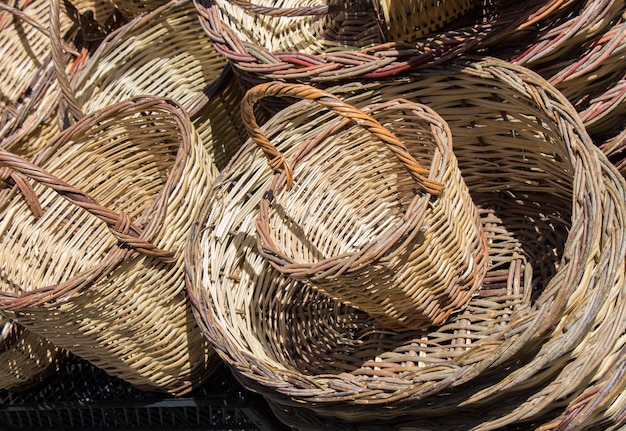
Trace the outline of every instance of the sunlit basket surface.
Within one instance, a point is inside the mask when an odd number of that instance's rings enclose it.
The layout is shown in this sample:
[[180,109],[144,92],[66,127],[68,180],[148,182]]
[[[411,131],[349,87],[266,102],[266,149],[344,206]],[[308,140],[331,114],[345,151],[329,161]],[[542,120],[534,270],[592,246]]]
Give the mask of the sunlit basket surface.
[[247,136],[238,111],[238,103],[243,94],[233,74],[227,68],[227,60],[214,49],[199,23],[192,4],[186,1],[174,0],[134,19],[105,38],[94,53],[88,57],[71,78],[69,96],[83,115],[124,100],[129,97],[147,94],[170,98],[178,102],[190,116],[203,144],[218,167],[223,167]]
[[[272,176],[254,143],[249,142],[215,181],[210,195],[212,203],[188,246],[186,261],[191,279],[189,289],[198,323],[243,384],[264,394],[275,405],[314,413],[329,421],[339,419],[354,423],[411,417],[443,421],[462,404],[464,415],[473,410],[482,426],[510,424],[540,416],[562,396],[575,395],[581,386],[599,372],[600,361],[580,360],[568,381],[559,381],[556,389],[549,386],[551,375],[568,365],[563,358],[583,356],[581,342],[593,346],[594,358],[613,357],[622,321],[597,319],[598,313],[611,313],[624,292],[622,204],[623,182],[618,182],[609,194],[602,180],[602,164],[572,106],[542,78],[525,69],[493,59],[472,63],[460,63],[387,82],[356,83],[330,89],[347,103],[364,109],[373,103],[384,103],[400,96],[429,106],[449,123],[460,170],[480,213],[489,248],[490,266],[482,286],[464,312],[455,316],[446,324],[420,331],[394,332],[380,327],[370,316],[326,297],[300,283],[281,275],[258,253],[255,223],[257,208]],[[276,114],[264,127],[265,133],[287,158],[294,154],[301,143],[321,132],[316,125],[333,117],[304,101]],[[542,401],[505,405],[495,400],[506,396],[518,400],[535,387]],[[401,123],[381,118],[381,123],[402,137]]]
[[[275,170],[285,172],[286,178],[277,176],[268,187],[268,194],[261,200],[257,225],[260,252],[282,273],[307,283],[332,297],[369,313],[384,327],[397,330],[421,328],[443,323],[453,313],[464,307],[481,284],[487,268],[487,247],[476,208],[462,179],[453,153],[450,132],[445,123],[436,113],[423,106],[399,98],[377,108],[384,115],[403,123],[402,127],[409,129],[401,139],[386,129],[370,115],[343,103],[332,95],[309,86],[276,82],[257,86],[248,91],[242,103],[242,115],[253,139],[263,150]],[[253,105],[264,97],[287,96],[313,100],[347,119],[330,124],[318,123],[321,135],[303,143],[297,155],[287,160],[267,138],[257,124],[253,112]]]
[[190,227],[205,201],[206,189],[198,186],[209,183],[217,173],[186,114],[179,105],[166,99],[144,96],[121,102],[87,116],[55,137],[53,142],[28,162],[5,151],[0,152],[0,161],[7,175],[7,184],[15,183],[8,199],[2,200],[0,250],[5,263],[0,279],[0,306],[2,312],[28,329],[142,389],[166,391],[176,395],[189,391],[216,367],[212,351],[194,322],[185,293],[182,249]]

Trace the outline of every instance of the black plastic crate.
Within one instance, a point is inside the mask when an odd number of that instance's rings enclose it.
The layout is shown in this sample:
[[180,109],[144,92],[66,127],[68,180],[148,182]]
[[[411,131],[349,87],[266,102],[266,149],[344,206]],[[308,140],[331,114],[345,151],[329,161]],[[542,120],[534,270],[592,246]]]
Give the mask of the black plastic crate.
[[125,381],[110,376],[102,370],[79,358],[70,358],[55,375],[34,388],[20,392],[0,391],[0,430],[12,431],[17,430],[91,430],[208,430],[241,431],[245,430],[280,431],[288,429],[271,415],[269,408],[262,398],[243,389],[225,366],[217,371],[206,384],[186,396],[174,398],[164,394],[140,391]]

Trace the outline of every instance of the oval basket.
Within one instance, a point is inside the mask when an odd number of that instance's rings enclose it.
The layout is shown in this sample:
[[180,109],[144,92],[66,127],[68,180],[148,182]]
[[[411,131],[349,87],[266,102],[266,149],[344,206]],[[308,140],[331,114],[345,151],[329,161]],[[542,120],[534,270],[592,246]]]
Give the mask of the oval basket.
[[[285,175],[275,177],[261,202],[256,223],[260,253],[280,272],[370,314],[385,328],[397,330],[418,329],[444,323],[452,313],[465,307],[481,284],[487,268],[487,247],[478,214],[460,174],[452,149],[450,131],[438,115],[428,108],[400,99],[394,100],[377,108],[390,116],[396,115],[413,134],[402,141],[368,114],[343,103],[331,94],[304,85],[276,83],[258,85],[248,92],[242,103],[242,116],[251,136],[263,151],[274,169],[284,171]],[[255,120],[252,107],[264,97],[293,97],[313,100],[347,119],[322,131],[315,139],[304,141],[297,155],[287,160],[266,137]],[[346,126],[350,120],[370,133],[363,135]]]
[[180,106],[170,100],[146,96],[128,100],[86,116],[57,136],[53,142],[29,162],[2,149],[0,159],[9,184],[15,184],[0,208],[2,222],[0,248],[5,264],[0,281],[0,308],[4,314],[35,333],[144,390],[157,390],[179,395],[190,390],[216,368],[217,362],[206,340],[194,322],[185,291],[182,249],[192,222],[202,208],[207,192],[197,184],[208,184],[217,173],[187,116]]
[[319,85],[335,85],[342,81],[360,79],[376,79],[405,72],[421,66],[438,63],[464,52],[479,48],[493,40],[515,34],[521,37],[529,37],[526,33],[517,33],[525,27],[534,25],[545,16],[555,17],[570,5],[558,0],[543,2],[531,0],[521,2],[507,1],[486,4],[486,9],[478,7],[464,14],[463,18],[412,43],[403,43],[393,39],[385,40],[381,33],[379,20],[372,3],[367,1],[345,2],[319,2],[297,1],[281,2],[280,7],[270,1],[259,1],[194,0],[199,18],[216,49],[230,60],[243,83],[248,87],[271,80],[284,80],[290,82],[315,83]]
[[[482,285],[465,310],[443,325],[419,331],[396,332],[383,329],[368,315],[316,292],[305,284],[280,275],[258,252],[255,224],[259,204],[272,177],[253,142],[248,142],[213,184],[210,196],[212,203],[189,242],[185,260],[191,281],[189,289],[197,322],[244,385],[263,394],[274,405],[318,415],[330,423],[335,420],[359,423],[413,417],[426,427],[430,419],[444,421],[462,405],[464,414],[474,414],[486,425],[495,418],[484,413],[488,400],[546,385],[553,373],[544,370],[563,368],[566,358],[594,325],[594,317],[605,305],[605,299],[623,287],[623,248],[608,246],[622,231],[601,229],[603,217],[616,209],[601,206],[605,192],[599,160],[593,155],[593,145],[571,105],[545,81],[526,69],[495,60],[461,63],[391,81],[351,84],[331,89],[347,103],[362,109],[400,97],[428,105],[446,120],[452,131],[454,150],[464,179],[479,211],[489,250],[490,264]],[[300,102],[270,119],[264,126],[265,135],[289,158],[303,142],[323,131],[332,117],[306,102]],[[579,368],[568,384],[518,415],[506,416],[499,425],[527,420],[554,406],[559,396],[572,393],[598,370],[598,361]],[[385,127],[402,137],[402,122],[375,116]],[[558,324],[573,311],[577,323],[566,332]],[[594,351],[598,358],[611,351],[613,345],[605,339]],[[559,343],[547,342],[560,331]],[[533,366],[513,372],[527,362]],[[615,330],[601,336],[614,337]]]

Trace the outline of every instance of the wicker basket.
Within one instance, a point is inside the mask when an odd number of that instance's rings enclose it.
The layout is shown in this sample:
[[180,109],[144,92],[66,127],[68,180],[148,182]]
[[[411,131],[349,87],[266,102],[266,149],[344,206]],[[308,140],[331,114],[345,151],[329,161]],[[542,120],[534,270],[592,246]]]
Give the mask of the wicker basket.
[[[610,209],[604,213],[602,220],[605,235],[601,243],[605,257],[613,256],[611,264],[599,266],[596,271],[601,278],[610,273],[614,281],[601,286],[602,293],[586,295],[571,312],[563,314],[559,323],[538,354],[530,361],[525,361],[491,379],[480,378],[481,390],[493,395],[477,402],[462,391],[446,393],[446,397],[455,401],[454,411],[450,405],[441,407],[452,414],[445,416],[430,412],[427,402],[415,405],[417,412],[385,423],[385,429],[396,431],[421,430],[497,430],[514,431],[526,429],[572,431],[620,431],[626,419],[626,398],[624,392],[626,377],[623,360],[626,347],[623,316],[626,311],[624,269],[626,208],[623,203],[626,197],[624,181],[607,160],[595,151],[602,164],[602,173],[605,189],[601,199],[604,207]],[[381,424],[373,425],[367,422],[349,423],[323,417],[306,408],[273,403],[272,407],[277,417],[295,429],[308,430],[328,429],[358,431],[372,431],[380,429]],[[594,317],[593,326],[579,325],[580,316],[586,313]],[[494,390],[497,384],[504,386],[510,385],[506,394]],[[569,338],[581,335],[579,331],[587,331],[582,339],[577,341]],[[440,399],[436,402],[446,404],[447,399]]]
[[[258,253],[254,223],[258,206],[271,179],[253,142],[249,142],[213,184],[210,198],[214,201],[190,240],[185,259],[191,281],[189,289],[198,323],[245,386],[263,393],[275,405],[316,414],[329,423],[338,419],[359,423],[413,417],[421,424],[454,421],[450,413],[462,411],[461,419],[501,425],[537,418],[556,405],[558,397],[573,394],[598,371],[598,361],[580,361],[568,386],[564,382],[539,403],[535,401],[512,411],[497,398],[525,399],[526,392],[546,385],[589,334],[599,310],[607,309],[604,300],[623,293],[623,246],[616,246],[624,230],[612,228],[602,229],[603,217],[618,222],[623,208],[602,205],[605,188],[597,153],[571,105],[542,78],[525,69],[494,60],[462,63],[387,82],[351,84],[331,89],[347,103],[361,107],[402,97],[430,106],[449,123],[460,171],[480,212],[491,263],[482,286],[465,310],[445,324],[422,331],[393,332],[380,327],[371,317],[280,274]],[[287,158],[294,154],[298,142],[320,134],[314,125],[332,117],[301,101],[266,122],[264,132]],[[600,358],[611,352],[619,332],[614,326],[611,331],[593,331],[600,343],[594,344],[594,357]],[[401,136],[399,123],[379,118],[380,123]],[[611,320],[602,328],[622,324]],[[567,332],[561,324],[569,319]]]
[[[372,315],[383,327],[396,330],[419,329],[444,323],[451,314],[465,307],[481,284],[487,268],[487,248],[477,212],[462,178],[452,151],[450,132],[444,121],[428,108],[399,99],[378,107],[387,117],[398,116],[412,132],[402,135],[407,139],[404,143],[367,113],[353,108],[330,94],[305,85],[276,83],[258,85],[248,92],[242,103],[242,116],[252,138],[265,153],[272,167],[285,173],[271,182],[268,192],[261,201],[256,225],[259,239],[259,251],[278,271]],[[321,132],[316,138],[302,141],[302,151],[288,161],[266,137],[254,118],[253,107],[263,97],[288,96],[313,100],[347,119],[326,128],[326,121],[315,125]],[[358,125],[350,128],[345,125],[351,120]],[[357,132],[361,127],[369,133]]]
[[[0,4],[0,56],[3,60],[0,66],[0,93],[2,97],[0,101],[0,137],[5,138],[21,128],[24,134],[35,129],[39,121],[53,110],[55,106],[48,96],[54,92],[53,66],[50,53],[50,2],[41,0],[21,0]],[[65,52],[77,56],[81,47],[88,44],[90,40],[102,36],[89,33],[90,29],[101,28],[99,22],[103,24],[113,13],[113,5],[107,2],[88,0],[73,3],[68,1],[57,7],[57,13],[52,15],[58,18],[57,28],[59,44]],[[64,53],[59,61],[65,68],[69,61],[68,55]],[[89,15],[92,25],[88,25],[85,15]],[[75,40],[81,40],[81,46],[76,46]],[[80,21],[78,26],[74,20]]]
[[531,26],[545,16],[552,16],[564,7],[561,0],[552,0],[548,2],[504,0],[466,13],[463,19],[411,44],[384,40],[379,29],[379,19],[370,1],[345,2],[333,1],[326,4],[293,0],[280,3],[281,7],[267,0],[253,2],[217,0],[194,0],[200,20],[216,49],[230,60],[243,83],[249,87],[259,83],[274,80],[332,85],[347,80],[380,78],[405,72],[418,67],[444,61],[460,53],[478,48],[497,38],[503,38],[518,31],[521,26]]
[[433,32],[444,29],[456,19],[462,16],[474,7],[477,7],[480,3],[474,0],[405,0],[401,1],[381,0],[374,3],[386,40],[400,42],[412,42]]
[[122,101],[128,97],[149,94],[172,99],[178,102],[190,116],[203,144],[218,167],[223,167],[245,139],[247,135],[237,108],[243,92],[228,66],[225,58],[215,51],[198,22],[193,5],[186,1],[174,0],[148,13],[141,15],[114,32],[110,33],[67,81],[69,86],[66,94],[69,104],[77,107],[78,117]]
[[53,142],[28,162],[4,150],[0,152],[2,165],[22,192],[14,188],[9,199],[1,201],[2,232],[0,247],[5,263],[1,279],[0,307],[3,313],[37,334],[144,390],[158,390],[180,395],[190,390],[216,367],[212,350],[195,324],[185,293],[182,248],[191,224],[201,209],[207,191],[198,185],[208,184],[217,173],[187,116],[179,105],[165,99],[145,96],[119,103],[87,116],[57,136]]

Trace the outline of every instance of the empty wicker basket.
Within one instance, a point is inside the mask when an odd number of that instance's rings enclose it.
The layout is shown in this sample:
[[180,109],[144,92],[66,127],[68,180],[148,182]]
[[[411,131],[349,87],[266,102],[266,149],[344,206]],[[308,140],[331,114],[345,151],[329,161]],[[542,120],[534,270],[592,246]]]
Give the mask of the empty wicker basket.
[[[298,416],[316,415],[325,427],[341,429],[343,421],[361,425],[412,417],[424,428],[432,424],[455,426],[455,412],[479,429],[490,429],[543,417],[546,411],[561,407],[557,400],[586,393],[579,389],[606,364],[583,359],[577,343],[592,345],[594,358],[616,358],[615,349],[623,319],[595,320],[600,309],[607,312],[623,292],[623,202],[603,181],[603,166],[573,107],[545,81],[526,69],[494,60],[486,60],[474,63],[463,62],[389,82],[357,83],[331,89],[348,104],[375,111],[377,105],[401,97],[425,104],[441,115],[451,128],[455,152],[464,179],[479,212],[489,251],[489,266],[482,285],[463,312],[452,316],[446,324],[419,331],[396,332],[383,329],[372,317],[332,299],[276,271],[258,251],[255,222],[261,200],[272,179],[253,140],[248,143],[214,183],[210,195],[212,203],[189,242],[186,258],[196,319],[209,339],[219,348],[219,353],[246,386],[262,393],[276,406],[291,411],[285,421],[300,424]],[[270,119],[262,129],[271,142],[281,142],[277,149],[288,158],[297,152],[301,142],[320,134],[319,124],[333,117],[308,102],[299,102]],[[402,122],[379,113],[372,116],[402,138]],[[574,374],[552,387],[554,373],[566,368]],[[568,367],[568,358],[580,358],[572,369]],[[493,400],[508,399],[508,404]]]
[[[285,175],[276,177],[260,204],[257,226],[260,253],[281,273],[302,281],[332,297],[369,313],[384,327],[397,330],[418,329],[444,323],[451,314],[464,308],[481,284],[487,268],[487,249],[478,214],[460,174],[452,149],[450,132],[443,120],[429,108],[399,98],[375,108],[389,116],[397,116],[413,134],[401,140],[367,113],[345,104],[332,95],[309,86],[276,83],[258,85],[247,92],[242,104],[242,116],[252,138],[264,152],[275,170],[285,171]],[[288,96],[313,100],[345,118],[326,127],[326,122],[316,123],[321,132],[313,138],[302,140],[301,151],[287,161],[256,124],[252,107],[263,97]]]
[[187,116],[179,105],[167,99],[144,96],[116,104],[87,116],[55,137],[54,141],[28,162],[4,150],[0,151],[0,162],[15,181],[8,199],[3,200],[0,209],[2,224],[0,246],[4,267],[0,279],[0,308],[3,313],[37,334],[144,390],[166,391],[176,395],[189,391],[217,366],[213,353],[194,321],[185,293],[182,249],[190,226],[205,200],[206,186],[217,173]]

